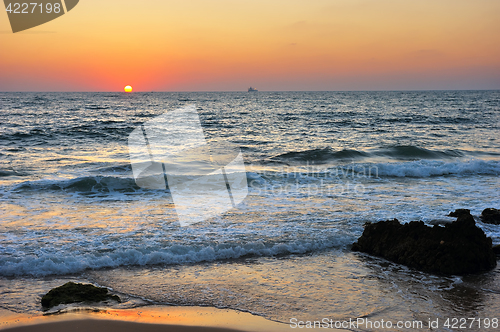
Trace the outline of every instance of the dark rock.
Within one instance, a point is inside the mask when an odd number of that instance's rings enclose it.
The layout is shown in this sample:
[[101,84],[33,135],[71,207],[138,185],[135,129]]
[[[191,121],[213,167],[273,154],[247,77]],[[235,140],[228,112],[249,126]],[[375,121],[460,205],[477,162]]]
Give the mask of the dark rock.
[[448,215],[448,216],[453,217],[459,217],[461,215],[470,215],[470,210],[468,209],[457,209],[453,212],[450,212]]
[[492,248],[494,252],[497,256],[498,257],[500,257],[500,244],[498,245],[492,247],[494,248]]
[[454,220],[438,219],[435,219],[427,221],[428,224],[433,225],[441,225],[443,226],[447,224],[451,224],[453,221]]
[[359,251],[374,255],[427,272],[445,274],[462,275],[490,270],[496,266],[496,258],[492,248],[491,238],[487,238],[483,231],[475,225],[474,219],[470,214],[460,213],[456,221],[443,227],[436,225],[432,227],[427,226],[421,221],[413,221],[407,224],[402,224],[396,219],[366,224],[363,234],[351,248],[355,251]]
[[486,209],[482,211],[482,213],[480,217],[481,219],[484,223],[495,224],[497,225],[500,224],[500,211],[499,209],[491,208],[486,208]]
[[90,284],[85,284],[69,282],[61,286],[54,288],[42,297],[41,301],[42,307],[49,308],[61,304],[75,303],[80,302],[99,302],[109,300],[115,300],[121,303],[121,299],[116,295],[108,294],[108,289],[94,286]]

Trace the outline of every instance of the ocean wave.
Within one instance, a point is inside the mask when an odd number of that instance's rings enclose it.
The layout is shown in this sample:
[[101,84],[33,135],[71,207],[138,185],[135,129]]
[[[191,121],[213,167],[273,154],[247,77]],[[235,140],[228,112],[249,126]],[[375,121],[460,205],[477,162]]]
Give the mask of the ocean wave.
[[254,257],[270,257],[295,254],[301,254],[324,250],[330,248],[341,248],[354,240],[348,237],[342,238],[330,237],[325,239],[295,241],[288,243],[264,243],[260,241],[245,244],[241,243],[211,245],[200,247],[184,245],[176,245],[163,249],[152,248],[148,249],[123,249],[108,253],[88,253],[80,255],[70,254],[45,254],[40,257],[31,256],[19,257],[12,257],[4,256],[0,258],[0,275],[5,277],[20,276],[33,276],[38,277],[50,275],[63,275],[81,272],[88,269],[115,268],[119,266],[140,266],[164,264],[168,265],[187,264]]
[[345,149],[336,151],[328,147],[324,148],[311,149],[302,151],[291,151],[265,159],[262,163],[281,163],[293,163],[302,164],[306,163],[313,164],[320,164],[335,161],[366,160],[383,158],[397,160],[446,160],[481,155],[498,157],[500,153],[487,152],[481,151],[468,151],[456,149],[440,150],[435,150],[409,145],[397,145],[377,149],[363,150]]
[[14,141],[24,142],[26,143],[34,140],[62,138],[61,136],[74,138],[79,137],[92,138],[111,137],[123,137],[133,131],[137,127],[130,125],[128,125],[118,121],[110,121],[106,122],[99,122],[82,124],[74,126],[66,126],[62,127],[38,129],[38,128],[28,130],[14,131],[10,133],[0,133],[0,140],[9,142]]
[[132,168],[131,164],[118,164],[120,165],[105,166],[97,168],[93,170],[94,172],[111,173],[130,173],[132,172]]
[[25,173],[18,172],[14,170],[0,170],[0,177],[18,176],[27,176],[27,174]]
[[[500,176],[500,161],[490,160],[471,159],[466,161],[421,160],[401,162],[377,163],[352,163],[335,167],[308,167],[279,170],[263,170],[247,168],[246,177],[250,185],[258,184],[263,185],[269,180],[278,181],[287,181],[291,179],[300,179],[307,181],[316,178],[328,179],[357,177],[380,178],[403,177],[422,178],[442,176],[471,176],[475,175],[488,176]],[[31,181],[25,181],[14,186],[11,190],[16,192],[29,191],[59,191],[83,193],[109,193],[113,192],[128,193],[142,190],[136,183],[131,174],[131,167],[128,163],[95,169],[99,173],[110,173],[115,175],[105,175],[84,176],[71,179],[46,179]],[[8,170],[0,171],[0,177],[19,176],[26,176],[26,174]],[[192,180],[193,175],[185,175],[186,182]]]
[[[30,181],[25,181],[21,183],[17,184],[9,189],[15,192],[32,191],[58,191],[82,193],[121,193],[144,192],[150,190],[140,188],[136,183],[135,179],[132,177],[130,165],[118,165],[120,166],[108,167],[99,169],[99,171],[113,172],[116,176],[110,175],[106,176],[102,175],[88,176],[84,176],[71,179],[46,179]],[[203,182],[196,182],[200,190],[204,184],[209,184],[215,181],[220,181],[220,174],[212,174],[210,175],[203,175]],[[200,177],[197,175],[185,175],[175,177],[179,180],[188,182]],[[0,176],[9,176],[15,174],[7,173],[4,174],[0,173]],[[168,183],[163,191],[169,191]]]
[[37,191],[50,190],[54,191],[61,190],[73,192],[102,192],[106,193],[113,192],[134,192],[140,189],[136,184],[134,178],[127,178],[107,176],[86,176],[72,179],[58,180],[42,180],[22,182],[14,187],[14,191],[24,191],[35,190]]
[[329,165],[325,166],[312,165],[301,167],[288,168],[281,169],[277,168],[260,170],[253,168],[251,172],[247,172],[247,178],[250,184],[265,184],[267,180],[284,181],[292,179],[298,179],[306,181],[320,178],[324,179],[347,178],[377,178],[404,177],[423,178],[441,176],[470,176],[474,175],[495,176],[500,175],[500,161],[494,160],[471,159],[464,161],[422,160],[399,162],[375,163],[350,163],[333,167]]
[[449,158],[460,157],[464,156],[464,152],[457,150],[435,150],[427,149],[415,146],[394,146],[383,149],[378,150],[373,152],[373,155],[392,157],[398,159],[440,159]]
[[380,177],[414,177],[419,178],[439,176],[452,175],[460,176],[469,175],[500,175],[500,161],[489,161],[473,159],[463,162],[450,162],[423,160],[400,163],[390,163],[376,164],[373,166],[377,168],[379,178]]
[[317,148],[319,149],[314,149],[302,151],[294,151],[288,152],[272,157],[267,160],[272,161],[292,161],[307,162],[305,161],[314,162],[326,162],[332,160],[353,159],[365,157],[369,155],[366,152],[354,150],[345,149],[340,151],[335,151],[330,148]]
[[40,137],[47,138],[52,137],[51,133],[41,129],[33,129],[29,131],[27,131],[27,130],[14,132],[12,133],[7,134],[7,133],[0,134],[0,140],[11,141],[15,141],[19,140],[35,138]]
[[102,106],[103,105],[89,104],[87,105],[85,105],[86,110],[87,109],[94,110],[99,110],[110,109],[110,106],[106,105]]

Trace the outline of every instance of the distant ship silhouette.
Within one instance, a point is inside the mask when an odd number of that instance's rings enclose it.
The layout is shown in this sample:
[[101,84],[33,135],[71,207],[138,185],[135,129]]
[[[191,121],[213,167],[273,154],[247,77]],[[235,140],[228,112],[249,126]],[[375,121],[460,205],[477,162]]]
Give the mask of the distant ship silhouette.
[[248,92],[257,92],[258,90],[252,87],[249,87],[248,90]]

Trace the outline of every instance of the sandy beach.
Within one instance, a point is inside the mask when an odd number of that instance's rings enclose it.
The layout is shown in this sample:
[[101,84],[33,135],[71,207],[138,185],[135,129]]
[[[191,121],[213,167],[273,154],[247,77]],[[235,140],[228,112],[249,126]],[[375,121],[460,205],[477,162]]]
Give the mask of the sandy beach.
[[151,324],[137,323],[121,321],[105,321],[89,319],[84,320],[68,321],[41,324],[17,327],[7,329],[6,331],[28,332],[35,331],[41,332],[58,331],[69,331],[73,330],[84,331],[106,331],[110,332],[115,331],[125,332],[138,330],[147,332],[166,331],[180,331],[184,332],[205,331],[222,331],[238,331],[235,330],[219,328],[203,327],[196,327],[173,325]]
[[179,331],[183,332],[206,331],[227,331],[246,331],[250,332],[263,331],[273,332],[290,331],[290,325],[271,321],[258,316],[238,311],[205,307],[148,306],[132,309],[103,309],[98,312],[94,309],[74,311],[68,313],[48,315],[35,315],[17,314],[7,310],[0,310],[0,330],[16,332],[36,332],[81,331],[104,332],[121,331],[119,332],[138,331],[152,332],[159,331]]

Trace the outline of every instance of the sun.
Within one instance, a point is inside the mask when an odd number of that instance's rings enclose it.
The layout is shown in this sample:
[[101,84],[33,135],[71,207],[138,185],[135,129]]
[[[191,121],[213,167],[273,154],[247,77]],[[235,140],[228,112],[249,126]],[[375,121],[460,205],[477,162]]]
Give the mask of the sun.
[[128,93],[132,92],[133,89],[132,86],[128,85],[124,87],[124,91]]

